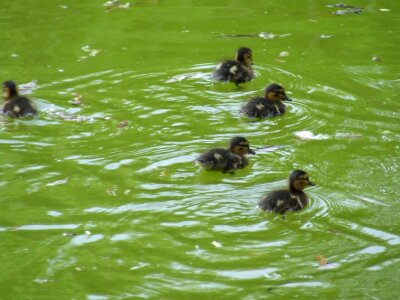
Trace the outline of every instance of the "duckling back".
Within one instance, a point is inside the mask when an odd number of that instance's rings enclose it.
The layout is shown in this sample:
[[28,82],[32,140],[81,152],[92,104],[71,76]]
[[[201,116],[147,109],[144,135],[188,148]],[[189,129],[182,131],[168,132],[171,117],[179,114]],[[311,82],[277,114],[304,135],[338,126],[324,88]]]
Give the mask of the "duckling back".
[[22,96],[16,96],[5,103],[3,107],[3,113],[15,118],[24,117],[32,117],[37,116],[37,111],[34,107],[32,102],[27,98]]
[[232,82],[237,85],[246,82],[251,81],[254,77],[252,70],[248,68],[239,62],[234,60],[228,60],[219,64],[213,74],[213,79],[220,81],[227,82]]
[[275,102],[269,100],[264,97],[255,97],[250,100],[243,105],[240,111],[240,116],[247,118],[255,118],[259,119],[277,116],[284,114],[286,110],[286,106],[280,101],[273,101]]
[[283,213],[287,211],[297,211],[303,209],[308,204],[308,200],[306,194],[300,191],[295,193],[291,192],[288,190],[277,190],[279,191],[274,191],[267,194],[258,204],[259,208],[268,212]]
[[205,169],[210,170],[215,170],[219,171],[228,172],[232,170],[239,169],[243,168],[248,165],[248,160],[244,157],[237,155],[226,149],[219,148],[215,148],[210,150],[207,152],[199,156],[196,160],[198,163],[202,165]]

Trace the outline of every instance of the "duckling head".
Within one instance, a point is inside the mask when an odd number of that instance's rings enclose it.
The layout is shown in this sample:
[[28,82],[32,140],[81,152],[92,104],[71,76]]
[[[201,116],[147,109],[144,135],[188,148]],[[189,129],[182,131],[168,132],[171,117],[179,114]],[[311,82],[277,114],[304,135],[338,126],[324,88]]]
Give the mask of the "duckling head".
[[3,84],[3,97],[5,101],[6,101],[18,95],[18,92],[16,83],[13,81],[5,81]]
[[285,89],[280,85],[275,83],[271,83],[273,84],[268,85],[265,90],[265,98],[266,98],[271,101],[291,101],[293,100],[286,96]]
[[241,156],[243,156],[247,154],[255,154],[255,151],[250,148],[250,145],[248,141],[243,137],[235,137],[231,139],[230,146],[229,148],[231,152]]
[[237,61],[248,67],[250,67],[253,63],[252,55],[252,51],[250,48],[242,47],[238,49],[237,48],[235,59]]
[[300,170],[294,170],[291,174],[289,178],[289,184],[290,190],[295,191],[301,191],[305,189],[306,187],[311,186],[315,186],[315,183],[314,183],[310,181],[308,173],[304,171]]

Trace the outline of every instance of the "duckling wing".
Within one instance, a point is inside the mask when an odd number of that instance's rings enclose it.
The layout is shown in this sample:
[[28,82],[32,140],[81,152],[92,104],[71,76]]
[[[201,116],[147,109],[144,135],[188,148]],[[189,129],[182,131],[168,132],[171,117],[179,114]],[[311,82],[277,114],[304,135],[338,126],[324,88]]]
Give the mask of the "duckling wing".
[[258,205],[260,209],[262,209],[268,212],[283,213],[291,208],[294,204],[289,191],[287,190],[277,190],[279,191],[274,191],[269,193],[262,199],[261,200]]
[[252,118],[265,118],[271,110],[271,106],[270,102],[266,99],[262,97],[256,97],[251,99],[243,105],[240,111],[240,115],[243,117]]
[[251,118],[256,118],[260,119],[270,117],[272,117],[283,114],[285,110],[285,106],[281,102],[275,103],[272,102],[263,97],[256,97],[251,99],[242,106],[240,113],[240,117]]
[[225,170],[228,164],[228,163],[231,159],[231,154],[229,150],[220,148],[214,148],[216,149],[212,149],[205,153],[199,156],[196,160],[198,162],[205,168],[209,170]]
[[232,60],[228,60],[219,64],[216,68],[213,74],[213,79],[221,81],[231,81],[231,79],[235,74],[236,71],[239,67],[239,63],[236,61]]
[[229,81],[238,84],[246,82],[252,80],[254,76],[252,72],[239,62],[232,60],[228,60],[219,64],[213,74],[213,79],[221,81]]
[[5,104],[3,108],[3,112],[8,115],[15,118],[31,116],[36,116],[37,112],[32,103],[28,98],[20,96],[19,96],[10,100]]

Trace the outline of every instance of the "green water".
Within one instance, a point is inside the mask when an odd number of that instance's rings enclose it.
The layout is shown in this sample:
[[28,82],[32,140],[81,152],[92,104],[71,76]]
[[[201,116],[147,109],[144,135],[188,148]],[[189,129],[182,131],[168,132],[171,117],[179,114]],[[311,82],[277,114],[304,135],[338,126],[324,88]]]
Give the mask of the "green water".
[[[400,258],[399,201],[399,80],[400,3],[396,1],[352,1],[348,4],[364,7],[363,13],[334,16],[326,5],[335,1],[189,0],[138,0],[127,10],[122,9],[105,12],[102,1],[16,0],[0,7],[1,44],[0,80],[12,79],[21,84],[37,80],[37,86],[29,94],[42,112],[37,120],[16,120],[0,117],[0,299],[309,299],[398,299]],[[257,211],[256,203],[266,192],[286,185],[286,178],[293,168],[304,168],[319,186],[308,189],[311,205],[302,212],[288,215],[286,219]],[[250,157],[251,165],[233,175],[201,172],[192,162],[196,155],[211,147],[224,147],[233,135],[246,135],[253,147],[278,146]],[[261,94],[264,86],[271,82],[282,83],[293,100],[284,116],[257,122],[240,121],[237,116],[242,103],[251,96]],[[208,76],[219,60],[231,57],[239,45],[253,48],[257,78],[239,89],[230,84],[212,84]],[[252,34],[262,32],[275,33],[276,38],[242,37],[221,38],[220,34]],[[76,107],[69,103],[73,93],[81,93],[84,106]],[[315,255],[326,257],[333,264],[320,268]],[[302,131],[312,132],[312,138],[301,139],[295,134]],[[82,116],[75,120],[63,120],[60,116]],[[128,121],[128,127],[117,128],[121,121]],[[381,61],[373,61],[372,56],[379,56]]]

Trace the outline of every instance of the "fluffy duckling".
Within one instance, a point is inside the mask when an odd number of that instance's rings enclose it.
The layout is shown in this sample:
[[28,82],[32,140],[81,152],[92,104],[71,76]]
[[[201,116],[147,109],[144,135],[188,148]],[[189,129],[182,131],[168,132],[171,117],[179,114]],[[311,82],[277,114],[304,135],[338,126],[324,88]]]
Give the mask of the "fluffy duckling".
[[12,81],[5,81],[3,84],[3,97],[4,101],[3,108],[3,113],[15,118],[33,116],[37,116],[37,111],[34,106],[32,102],[27,98],[19,95],[16,83]]
[[310,186],[314,186],[315,184],[309,180],[309,175],[304,171],[300,170],[296,170],[291,173],[289,180],[289,189],[273,191],[269,193],[259,202],[258,207],[268,212],[272,212],[284,214],[287,211],[295,211],[303,209],[308,204],[308,200],[307,196],[303,191],[306,187]]
[[226,81],[233,82],[237,85],[246,82],[250,81],[254,78],[254,74],[252,68],[252,50],[249,48],[242,47],[237,50],[235,60],[227,60],[220,63],[216,68],[213,74],[213,79],[220,81]]
[[289,98],[288,98],[283,87],[275,83],[266,86],[264,97],[255,97],[251,99],[241,107],[240,116],[247,118],[255,118],[259,119],[277,116],[285,114],[286,109],[286,105],[281,101],[293,101]]
[[196,160],[203,167],[208,170],[216,170],[224,172],[222,173],[233,172],[233,170],[244,168],[248,165],[248,161],[245,155],[250,153],[251,155],[256,153],[251,149],[248,141],[243,137],[235,137],[231,139],[229,149],[218,148],[212,149],[205,153],[199,156]]

